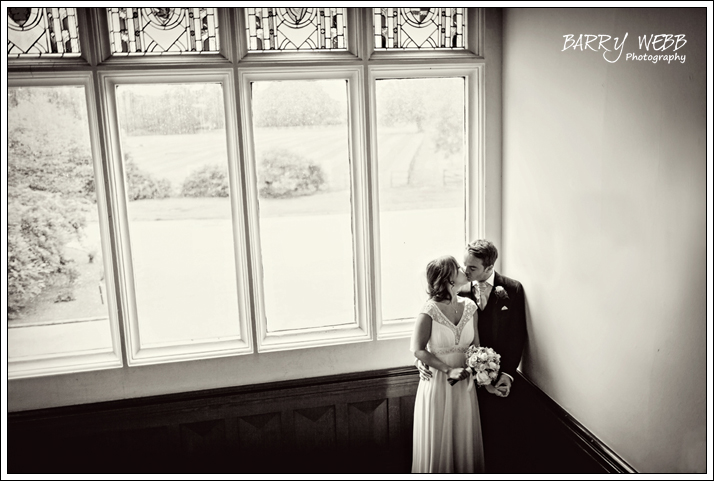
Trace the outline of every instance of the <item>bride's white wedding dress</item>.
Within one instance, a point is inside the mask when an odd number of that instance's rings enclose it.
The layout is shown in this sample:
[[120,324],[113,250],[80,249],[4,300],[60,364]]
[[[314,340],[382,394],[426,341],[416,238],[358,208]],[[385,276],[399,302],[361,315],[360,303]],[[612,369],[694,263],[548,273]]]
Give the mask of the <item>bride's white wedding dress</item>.
[[[412,473],[465,473],[484,472],[484,461],[480,419],[475,385],[468,389],[469,384],[473,384],[472,376],[451,386],[448,382],[446,374],[430,366],[433,375],[430,381],[420,380],[416,396],[414,416]],[[462,298],[465,303],[463,314],[458,324],[454,325],[442,312],[433,300],[427,301],[422,311],[431,317],[431,335],[427,346],[428,350],[446,364],[453,367],[465,367],[465,352],[472,343],[478,345],[478,338],[473,316],[476,310],[476,304],[468,298]]]

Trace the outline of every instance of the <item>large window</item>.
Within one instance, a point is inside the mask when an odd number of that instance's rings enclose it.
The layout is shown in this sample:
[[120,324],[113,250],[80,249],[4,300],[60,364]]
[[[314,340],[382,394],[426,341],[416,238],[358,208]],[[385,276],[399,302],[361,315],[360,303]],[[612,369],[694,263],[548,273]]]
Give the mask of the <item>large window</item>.
[[[150,8],[8,9],[8,57],[8,371],[12,378],[309,348],[410,336],[414,316],[425,299],[425,263],[442,254],[460,255],[468,231],[469,209],[481,210],[480,82],[481,70],[478,9],[273,8]],[[30,33],[43,42],[33,49],[24,44]],[[58,32],[66,39],[62,48],[53,42]]]

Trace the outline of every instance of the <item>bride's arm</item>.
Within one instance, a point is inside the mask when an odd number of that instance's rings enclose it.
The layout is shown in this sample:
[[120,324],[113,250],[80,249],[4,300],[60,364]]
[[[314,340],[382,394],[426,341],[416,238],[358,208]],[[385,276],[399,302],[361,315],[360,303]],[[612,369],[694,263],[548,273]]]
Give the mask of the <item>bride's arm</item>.
[[434,355],[426,349],[427,344],[431,334],[431,324],[432,320],[427,314],[421,313],[416,319],[414,331],[411,341],[411,349],[417,359],[430,366],[446,374],[448,378],[457,379],[464,379],[469,373],[462,368],[453,368],[440,360]]

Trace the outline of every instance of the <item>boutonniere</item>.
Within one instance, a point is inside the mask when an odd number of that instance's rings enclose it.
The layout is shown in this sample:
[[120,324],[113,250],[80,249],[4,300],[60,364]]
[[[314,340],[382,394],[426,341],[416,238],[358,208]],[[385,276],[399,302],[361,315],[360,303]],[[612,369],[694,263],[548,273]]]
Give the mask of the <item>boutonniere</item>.
[[501,286],[496,286],[495,289],[495,293],[496,297],[502,300],[506,300],[510,298],[509,297],[505,289]]

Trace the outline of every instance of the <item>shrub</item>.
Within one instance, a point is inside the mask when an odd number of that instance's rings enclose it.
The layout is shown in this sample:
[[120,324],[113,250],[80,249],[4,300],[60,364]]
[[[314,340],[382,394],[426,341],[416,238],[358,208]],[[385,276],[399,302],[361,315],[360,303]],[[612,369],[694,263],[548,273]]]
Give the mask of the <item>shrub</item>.
[[157,179],[152,175],[140,169],[133,160],[131,156],[127,154],[124,164],[128,190],[127,194],[129,201],[148,199],[161,199],[171,197],[171,185],[169,181],[165,179]]
[[260,196],[276,198],[300,196],[313,194],[321,188],[325,181],[323,171],[320,165],[302,156],[286,150],[272,150],[264,154],[260,162],[258,182]]
[[86,221],[86,212],[91,202],[95,202],[93,166],[87,127],[86,101],[82,90],[71,87],[29,87],[8,89],[7,196],[7,301],[8,316],[14,315],[29,305],[49,287],[60,287],[63,300],[71,300],[73,287],[79,274],[71,258],[65,254],[65,243],[82,234]]
[[229,197],[229,185],[225,169],[216,164],[207,164],[195,170],[184,180],[181,190],[182,197]]
[[47,287],[60,284],[70,286],[76,281],[77,273],[72,260],[65,256],[64,248],[70,237],[79,236],[86,224],[85,209],[88,201],[79,201],[62,197],[56,193],[30,190],[26,187],[9,186],[8,191],[8,290],[8,313],[12,314],[27,306]]

